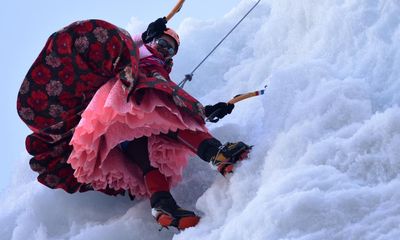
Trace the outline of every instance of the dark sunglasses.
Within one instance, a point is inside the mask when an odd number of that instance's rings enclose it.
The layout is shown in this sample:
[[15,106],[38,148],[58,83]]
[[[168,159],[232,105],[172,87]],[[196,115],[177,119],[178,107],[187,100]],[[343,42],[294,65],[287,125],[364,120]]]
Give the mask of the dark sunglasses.
[[159,38],[156,40],[156,44],[162,48],[167,50],[170,55],[171,56],[175,55],[175,50],[166,40],[162,38]]

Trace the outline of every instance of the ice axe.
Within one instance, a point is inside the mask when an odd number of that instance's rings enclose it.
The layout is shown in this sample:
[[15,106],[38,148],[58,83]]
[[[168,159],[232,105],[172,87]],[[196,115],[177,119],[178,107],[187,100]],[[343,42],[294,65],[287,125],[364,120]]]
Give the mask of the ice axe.
[[[265,88],[267,88],[267,85],[265,85],[264,89],[256,91],[240,94],[237,95],[227,102],[229,104],[234,104],[240,101],[256,96],[263,95],[265,92]],[[206,118],[206,121],[213,122],[213,123],[218,122],[220,118],[217,117],[218,113],[222,110],[219,109],[215,111]]]
[[[163,18],[165,21],[166,24],[176,13],[180,11],[185,1],[186,0],[179,0],[177,4],[174,7],[169,13],[168,15]],[[155,36],[154,32],[152,35],[148,35],[146,38],[146,40],[149,39],[153,39]]]

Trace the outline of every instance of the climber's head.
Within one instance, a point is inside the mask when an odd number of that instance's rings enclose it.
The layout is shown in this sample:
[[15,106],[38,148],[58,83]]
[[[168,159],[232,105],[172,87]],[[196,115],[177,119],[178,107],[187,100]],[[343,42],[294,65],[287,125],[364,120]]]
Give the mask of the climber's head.
[[180,44],[180,40],[179,36],[173,29],[169,28],[167,28],[164,32],[163,36],[164,35],[168,36],[166,37],[172,38],[172,39],[175,43],[175,53],[179,52],[178,51],[179,46]]
[[167,28],[161,36],[153,40],[153,46],[166,58],[170,58],[174,56],[177,52],[179,47],[180,41],[178,34],[173,30],[169,28]]

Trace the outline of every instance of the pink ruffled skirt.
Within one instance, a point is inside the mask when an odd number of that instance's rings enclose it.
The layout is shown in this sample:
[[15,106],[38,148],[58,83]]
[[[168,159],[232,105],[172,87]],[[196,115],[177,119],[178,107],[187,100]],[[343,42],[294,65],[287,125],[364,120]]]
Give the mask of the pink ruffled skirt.
[[165,94],[152,89],[147,89],[139,106],[133,101],[126,102],[127,94],[121,82],[116,80],[110,80],[99,89],[82,115],[82,119],[76,128],[70,144],[74,147],[68,161],[74,170],[74,176],[82,183],[90,183],[97,190],[104,189],[108,186],[116,190],[124,189],[136,196],[148,196],[147,191],[145,187],[141,170],[131,161],[126,157],[119,146],[120,142],[129,141],[144,136],[148,137],[149,158],[152,166],[158,168],[163,175],[165,175],[171,187],[176,185],[182,178],[182,172],[193,152],[185,146],[160,134],[174,131],[187,129],[207,132],[205,125],[199,124],[196,120],[180,110]]

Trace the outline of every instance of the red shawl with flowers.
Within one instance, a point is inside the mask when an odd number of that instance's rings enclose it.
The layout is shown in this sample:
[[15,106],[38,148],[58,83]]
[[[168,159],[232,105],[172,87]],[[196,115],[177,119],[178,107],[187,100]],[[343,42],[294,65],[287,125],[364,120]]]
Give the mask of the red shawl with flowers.
[[173,102],[183,110],[187,112],[196,119],[199,123],[204,124],[204,108],[200,102],[181,88],[174,82],[170,78],[169,74],[172,66],[172,58],[168,64],[163,56],[150,47],[146,46],[148,50],[153,54],[140,60],[139,65],[140,70],[139,79],[133,90],[131,95],[136,96],[136,101],[140,101],[142,90],[148,88],[153,88],[164,92],[172,98]]
[[[151,66],[151,59],[145,59],[141,65],[143,73],[139,74],[138,57],[138,50],[128,32],[104,21],[98,20],[88,20],[76,22],[51,35],[42,51],[28,72],[23,82],[18,95],[17,106],[18,114],[33,132],[26,139],[26,149],[33,156],[30,161],[30,165],[33,170],[39,173],[38,181],[51,188],[60,188],[70,193],[92,190],[91,185],[79,183],[73,175],[74,170],[66,162],[72,150],[69,144],[75,128],[81,119],[80,115],[85,109],[98,89],[108,80],[116,78],[121,81],[134,99],[140,100],[140,90],[146,88],[155,88],[169,94],[177,105],[190,112],[201,122],[203,121],[202,108],[200,103],[173,83],[169,78],[168,73],[161,64]],[[125,190],[116,191],[109,188],[101,190],[109,195],[123,194]]]

